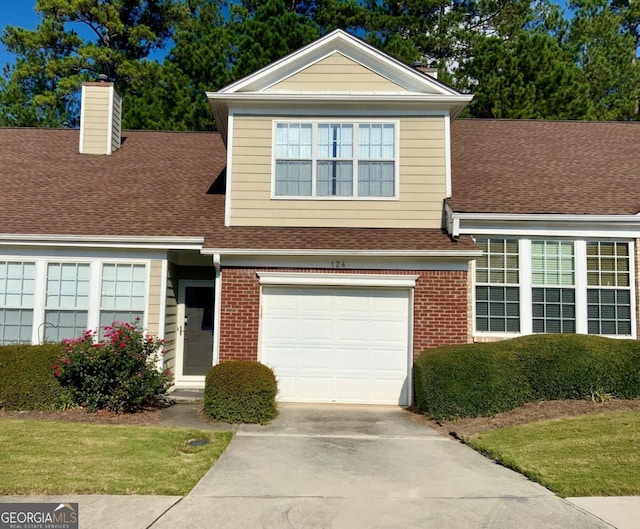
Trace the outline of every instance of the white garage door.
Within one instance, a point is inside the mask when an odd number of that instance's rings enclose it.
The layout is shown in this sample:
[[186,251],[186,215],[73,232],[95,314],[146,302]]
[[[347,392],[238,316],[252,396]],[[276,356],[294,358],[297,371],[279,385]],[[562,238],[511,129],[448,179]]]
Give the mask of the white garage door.
[[265,286],[262,291],[261,342],[260,360],[274,370],[279,381],[279,400],[293,402],[326,402],[351,403],[407,404],[409,376],[409,291],[377,288],[335,288],[279,287]]

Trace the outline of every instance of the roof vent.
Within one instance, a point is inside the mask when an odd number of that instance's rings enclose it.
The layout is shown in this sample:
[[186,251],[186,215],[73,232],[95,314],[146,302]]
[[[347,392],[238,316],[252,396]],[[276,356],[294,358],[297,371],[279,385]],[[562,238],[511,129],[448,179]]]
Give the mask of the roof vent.
[[109,81],[108,75],[99,74],[94,82],[85,82],[82,86],[79,151],[83,154],[96,154],[109,155],[121,146],[121,120],[122,102],[121,97],[115,89],[114,83]]

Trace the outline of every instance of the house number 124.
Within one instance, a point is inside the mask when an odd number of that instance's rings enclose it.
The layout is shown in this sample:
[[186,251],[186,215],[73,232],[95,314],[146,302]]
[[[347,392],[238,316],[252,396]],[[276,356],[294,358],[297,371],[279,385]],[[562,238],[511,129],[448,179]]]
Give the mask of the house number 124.
[[343,261],[338,261],[333,261],[331,262],[332,268],[337,269],[342,269],[346,268],[346,263]]

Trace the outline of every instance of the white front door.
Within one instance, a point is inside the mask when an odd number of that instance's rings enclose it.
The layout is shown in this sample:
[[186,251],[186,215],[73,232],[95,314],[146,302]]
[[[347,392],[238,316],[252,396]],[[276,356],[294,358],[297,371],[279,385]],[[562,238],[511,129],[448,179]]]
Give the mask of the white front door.
[[214,357],[213,335],[214,329],[214,286],[213,281],[196,280],[181,280],[179,284],[176,355],[176,384],[184,387],[189,385],[202,386],[206,375],[213,365]]
[[262,292],[262,310],[260,326],[260,361],[273,369],[278,380],[280,401],[394,404],[407,405],[409,400],[410,364],[409,334],[410,330],[410,293],[408,289],[264,286]]

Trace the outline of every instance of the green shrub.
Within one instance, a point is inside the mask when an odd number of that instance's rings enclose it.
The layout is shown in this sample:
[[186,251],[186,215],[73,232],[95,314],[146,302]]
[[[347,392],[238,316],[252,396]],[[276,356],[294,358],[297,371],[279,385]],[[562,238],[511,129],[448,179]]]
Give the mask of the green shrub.
[[105,339],[95,342],[95,332],[87,331],[80,338],[73,340],[64,340],[65,350],[51,368],[62,386],[68,388],[72,394],[75,402],[91,411],[106,409],[117,413],[124,412],[135,412],[151,402],[156,396],[166,394],[171,382],[170,371],[158,372],[157,367],[158,351],[162,343],[149,335],[144,335],[133,325],[125,323],[114,323],[112,327],[105,327]]
[[591,398],[598,399],[608,396],[627,399],[640,397],[640,343],[636,340],[622,340],[584,335],[530,335],[494,343],[456,345],[423,351],[416,361],[414,369],[417,407],[432,418],[444,418],[486,416],[514,408],[528,401]]
[[258,423],[263,424],[273,419],[277,414],[275,399],[277,392],[277,384],[273,371],[265,365],[251,361],[230,361],[216,365],[209,372],[206,378],[203,405],[203,411],[205,415],[211,418],[231,423]]
[[487,416],[519,406],[530,398],[529,387],[518,367],[513,354],[508,351],[494,351],[490,344],[475,344],[450,346],[429,350],[422,353],[417,360],[414,367],[416,403],[419,408],[430,416],[438,419],[463,416]]
[[50,344],[35,346],[25,344],[0,346],[0,407],[7,409],[26,410],[53,409],[62,406],[70,401],[65,391],[60,385],[52,372],[51,367],[64,348],[59,344]]

